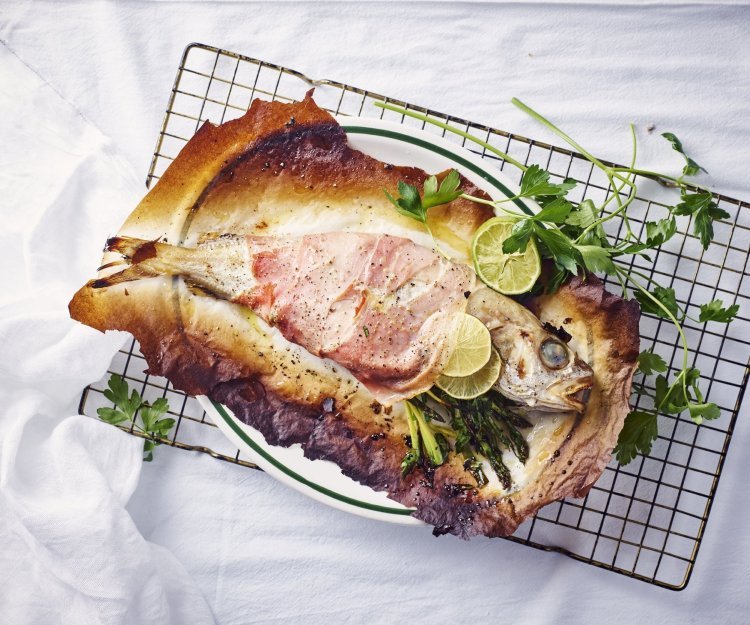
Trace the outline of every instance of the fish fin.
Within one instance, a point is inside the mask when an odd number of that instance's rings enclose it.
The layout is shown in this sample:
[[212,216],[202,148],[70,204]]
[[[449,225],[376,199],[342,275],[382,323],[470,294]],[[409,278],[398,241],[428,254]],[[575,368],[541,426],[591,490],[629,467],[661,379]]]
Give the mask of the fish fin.
[[133,265],[138,264],[143,261],[157,256],[157,241],[124,236],[116,236],[108,239],[106,243],[104,251],[109,251],[118,253],[130,261]]
[[111,262],[102,266],[99,270],[130,263],[125,269],[105,277],[92,280],[88,284],[93,288],[102,288],[121,283],[159,275],[163,275],[164,271],[160,270],[159,263],[148,263],[152,259],[158,259],[160,247],[170,247],[152,240],[146,240],[124,236],[117,236],[107,240],[104,251],[115,252],[124,256],[124,260]]

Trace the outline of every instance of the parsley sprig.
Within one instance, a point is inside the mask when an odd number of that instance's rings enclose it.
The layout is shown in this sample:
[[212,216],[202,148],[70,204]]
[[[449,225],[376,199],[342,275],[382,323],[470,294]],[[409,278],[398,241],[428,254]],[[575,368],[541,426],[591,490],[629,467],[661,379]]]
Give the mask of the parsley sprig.
[[145,401],[135,389],[131,391],[126,380],[121,375],[113,374],[108,381],[108,387],[104,392],[105,397],[115,405],[115,407],[101,407],[97,409],[97,414],[101,420],[114,425],[128,425],[137,430],[145,436],[144,447],[144,461],[151,461],[153,457],[153,450],[168,434],[175,424],[175,420],[169,417],[163,418],[169,408],[167,399],[162,397],[157,399],[152,403]]
[[458,198],[463,193],[460,189],[460,176],[456,170],[451,170],[439,184],[435,175],[431,176],[425,180],[421,196],[418,187],[399,180],[398,187],[399,197],[395,198],[384,188],[384,193],[399,213],[412,218],[422,223],[432,238],[437,250],[447,258],[447,256],[437,242],[433,234],[427,219],[429,209],[435,206],[446,204]]
[[[623,296],[637,299],[643,311],[669,320],[677,329],[682,350],[682,363],[669,380],[667,364],[657,355],[648,351],[640,355],[639,368],[644,375],[656,375],[653,394],[641,384],[634,387],[637,393],[651,397],[655,408],[633,410],[627,417],[615,451],[619,463],[626,464],[639,453],[648,454],[657,435],[657,413],[678,414],[687,411],[696,424],[721,416],[718,406],[705,400],[699,386],[700,372],[690,365],[688,341],[682,326],[686,319],[699,323],[728,323],[740,312],[737,304],[726,305],[719,299],[700,305],[697,320],[679,306],[674,288],[663,286],[622,262],[629,256],[640,255],[648,259],[648,251],[657,250],[677,233],[677,217],[692,217],[693,231],[705,250],[714,239],[714,222],[731,216],[718,207],[711,191],[687,179],[706,171],[685,152],[682,142],[672,133],[661,134],[686,161],[679,177],[636,168],[637,142],[634,126],[630,124],[632,156],[629,167],[606,164],[594,156],[557,126],[516,98],[511,102],[562,139],[605,174],[612,192],[598,205],[588,198],[575,205],[566,196],[576,183],[571,180],[553,181],[549,172],[534,164],[527,166],[471,134],[417,112],[388,103],[376,102],[377,106],[435,125],[471,141],[522,170],[520,190],[516,196],[495,201],[460,193],[463,198],[490,205],[498,211],[517,218],[510,235],[503,243],[504,253],[523,252],[532,239],[544,258],[548,258],[555,268],[546,285],[547,292],[553,292],[569,277],[587,272],[611,275],[621,284]],[[645,236],[636,234],[631,227],[627,212],[637,196],[637,176],[651,177],[680,193],[678,199],[659,220],[645,222]],[[621,219],[624,233],[619,242],[611,243],[603,226],[613,219]],[[507,206],[509,202],[517,203],[523,199],[534,200],[542,209],[534,214],[525,214]],[[413,187],[405,199],[399,184],[400,199],[388,198],[398,207],[400,202],[416,202],[420,191]],[[425,188],[425,197],[434,198],[434,193]],[[460,189],[452,186],[451,201]]]

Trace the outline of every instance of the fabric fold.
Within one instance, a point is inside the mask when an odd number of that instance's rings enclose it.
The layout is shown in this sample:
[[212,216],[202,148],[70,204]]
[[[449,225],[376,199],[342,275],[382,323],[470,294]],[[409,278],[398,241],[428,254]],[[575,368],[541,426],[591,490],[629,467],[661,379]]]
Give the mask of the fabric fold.
[[3,138],[0,175],[5,197],[1,210],[0,255],[3,283],[0,293],[0,586],[1,621],[16,625],[43,623],[131,623],[135,625],[174,623],[214,623],[205,599],[178,560],[167,549],[144,540],[125,507],[138,484],[142,468],[142,441],[97,420],[73,414],[82,389],[91,381],[99,379],[126,338],[124,334],[102,334],[71,321],[66,306],[73,291],[97,266],[101,242],[115,229],[143,189],[128,163],[115,152],[110,141],[4,46],[0,45],[0,61],[4,74],[4,87],[0,99],[0,134]]

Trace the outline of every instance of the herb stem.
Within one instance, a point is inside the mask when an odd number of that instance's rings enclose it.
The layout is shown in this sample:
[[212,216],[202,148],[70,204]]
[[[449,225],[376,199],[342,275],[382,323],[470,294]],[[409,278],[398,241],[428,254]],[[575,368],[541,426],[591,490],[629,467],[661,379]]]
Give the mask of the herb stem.
[[661,184],[674,188],[682,189],[688,187],[696,188],[705,191],[710,191],[709,187],[692,182],[688,183],[684,182],[683,178],[670,176],[662,173],[636,168],[632,166],[630,167],[613,166],[611,169],[617,172],[629,173],[635,176],[638,175],[648,177],[653,179]]
[[377,107],[389,110],[434,125],[466,139],[484,148],[509,163],[524,171],[528,168],[525,165],[488,143],[466,132],[423,114],[401,107],[384,102],[377,101],[372,103]]
[[609,172],[613,176],[631,186],[634,184],[621,175],[611,167],[607,166],[589,152],[553,123],[521,101],[514,97],[510,102],[540,123],[562,139],[591,162],[605,172]]
[[[687,396],[686,371],[688,367],[689,351],[688,343],[681,324],[668,308],[655,297],[627,272],[621,268],[616,267],[615,269],[618,274],[622,274],[623,277],[640,291],[662,310],[675,326],[680,336],[682,345],[683,355],[682,369],[676,378],[670,386],[671,390],[681,381],[685,396]],[[656,409],[659,412],[670,394],[667,391]]]
[[530,216],[506,208],[500,205],[505,202],[511,201],[519,198],[521,196],[516,196],[501,200],[488,200],[467,194],[462,194],[460,197],[467,200],[496,208],[509,215],[520,218],[527,218]]
[[[613,168],[606,168],[605,172],[614,191],[602,207],[602,211],[610,199],[614,198],[619,207],[611,213],[595,221],[583,231],[576,240],[576,243],[580,243],[588,232],[594,229],[598,226],[620,214],[626,229],[628,239],[635,238],[625,211],[634,200],[637,192],[637,187],[630,178],[630,174],[627,175],[619,187],[615,184],[614,177],[609,173]],[[631,122],[630,127],[632,142],[632,147],[631,170],[635,165],[637,154],[637,139],[634,126]],[[631,186],[626,200],[623,202],[620,197],[626,185]]]
[[447,261],[451,262],[452,258],[443,250],[438,241],[433,233],[431,228],[425,219],[423,223],[427,231],[431,238],[437,252],[447,260]]

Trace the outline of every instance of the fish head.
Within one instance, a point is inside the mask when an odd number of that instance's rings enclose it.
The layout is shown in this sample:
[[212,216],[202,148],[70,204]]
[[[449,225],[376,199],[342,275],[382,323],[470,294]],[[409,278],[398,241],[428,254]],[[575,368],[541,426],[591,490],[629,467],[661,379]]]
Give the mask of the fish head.
[[543,327],[538,318],[516,301],[485,288],[469,297],[467,312],[476,316],[488,327],[503,364],[495,389],[511,401],[539,410],[584,412],[594,381],[592,368],[581,359],[571,347],[557,336]]
[[593,385],[593,373],[591,367],[579,358],[571,348],[556,336],[540,328],[535,332],[518,332],[518,340],[511,346],[505,345],[503,350],[506,357],[503,361],[503,368],[495,387],[499,392],[512,401],[540,410],[571,411],[580,412],[584,411]]

